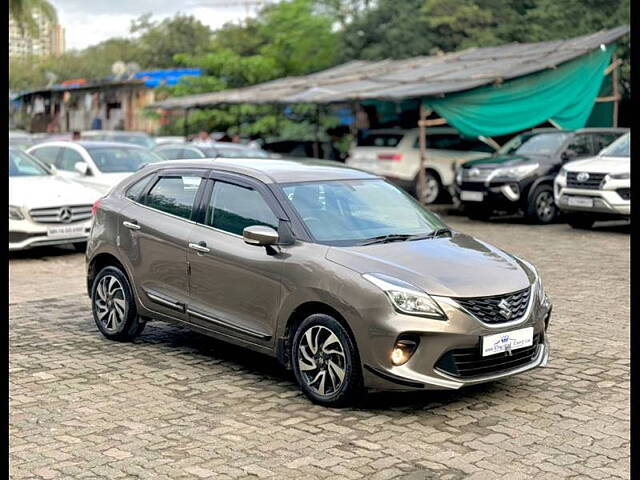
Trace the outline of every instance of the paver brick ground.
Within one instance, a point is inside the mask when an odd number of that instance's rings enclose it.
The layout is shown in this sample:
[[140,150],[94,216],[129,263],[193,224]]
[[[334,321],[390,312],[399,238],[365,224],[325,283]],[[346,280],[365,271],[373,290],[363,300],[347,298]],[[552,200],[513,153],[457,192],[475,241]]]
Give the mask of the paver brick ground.
[[51,250],[11,258],[10,351],[10,474],[13,479],[93,478],[126,479],[336,478],[355,479],[488,479],[629,478],[629,229],[612,227],[580,233],[565,225],[533,226],[505,221],[482,223],[445,215],[449,225],[532,261],[538,267],[554,306],[549,334],[552,344],[549,367],[516,377],[455,392],[379,393],[369,395],[359,408],[335,410],[312,405],[298,390],[291,374],[281,370],[272,359],[160,322],[151,323],[134,343],[111,342],[100,336],[91,317],[89,300],[84,293],[82,256],[70,253],[51,255]]

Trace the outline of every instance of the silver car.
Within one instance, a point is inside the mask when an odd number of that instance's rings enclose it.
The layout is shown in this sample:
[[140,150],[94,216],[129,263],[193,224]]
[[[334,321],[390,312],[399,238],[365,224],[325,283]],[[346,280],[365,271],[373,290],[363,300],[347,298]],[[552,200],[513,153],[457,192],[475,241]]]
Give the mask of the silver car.
[[400,390],[455,389],[518,374],[546,364],[549,354],[548,325],[552,308],[535,268],[529,263],[461,232],[454,231],[405,193],[380,177],[329,162],[236,159],[228,161],[172,161],[148,165],[123,181],[98,202],[87,250],[87,284],[97,328],[108,338],[120,341],[139,335],[148,320],[176,321],[197,331],[277,358],[285,368],[292,369],[303,392],[320,405],[337,406],[352,403],[366,389]]

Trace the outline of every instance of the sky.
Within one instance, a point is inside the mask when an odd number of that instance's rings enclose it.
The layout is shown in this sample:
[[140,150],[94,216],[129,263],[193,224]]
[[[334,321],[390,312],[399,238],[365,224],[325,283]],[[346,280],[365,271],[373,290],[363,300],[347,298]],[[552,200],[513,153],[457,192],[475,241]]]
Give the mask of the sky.
[[[178,13],[193,15],[203,23],[215,29],[230,21],[236,22],[245,18],[247,11],[244,5],[244,0],[50,0],[57,10],[60,24],[65,28],[66,50],[81,49],[112,37],[127,36],[131,21],[146,13],[152,13],[155,20],[171,17]],[[256,6],[251,4],[249,14],[255,14]],[[267,3],[273,3],[274,0],[262,0]],[[257,0],[248,0],[254,5]]]

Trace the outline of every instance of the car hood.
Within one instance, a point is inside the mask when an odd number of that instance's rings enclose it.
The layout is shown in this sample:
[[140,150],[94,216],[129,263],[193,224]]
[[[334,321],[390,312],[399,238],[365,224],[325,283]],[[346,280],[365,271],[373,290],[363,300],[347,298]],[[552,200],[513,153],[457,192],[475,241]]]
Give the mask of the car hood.
[[597,156],[589,158],[570,162],[564,165],[564,167],[567,171],[578,172],[584,171],[594,173],[613,173],[613,174],[630,172],[630,157],[613,157]]
[[9,204],[14,206],[23,207],[28,209],[69,205],[79,205],[92,204],[100,197],[100,193],[63,177],[51,175],[41,176],[9,177]]
[[523,289],[532,284],[534,280],[534,273],[516,258],[499,249],[465,234],[454,232],[451,238],[446,237],[440,238],[353,247],[331,247],[326,254],[327,259],[362,274],[367,273],[382,273],[412,284],[430,294],[451,297],[474,297],[504,294]]
[[78,179],[79,182],[88,187],[96,190],[105,195],[110,189],[121,181],[134,174],[136,172],[125,172],[123,173],[110,173],[93,176],[85,176]]
[[501,155],[495,156],[485,157],[468,161],[463,164],[463,168],[472,168],[474,167],[484,169],[503,167],[512,167],[527,164],[536,163],[543,158],[548,158],[547,156],[537,155],[524,156],[520,155]]

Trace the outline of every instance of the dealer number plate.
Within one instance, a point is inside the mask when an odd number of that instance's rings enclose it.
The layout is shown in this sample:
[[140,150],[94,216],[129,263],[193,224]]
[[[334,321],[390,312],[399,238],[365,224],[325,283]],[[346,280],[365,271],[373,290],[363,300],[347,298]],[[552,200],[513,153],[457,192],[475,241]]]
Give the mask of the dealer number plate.
[[479,202],[483,201],[483,193],[481,192],[469,191],[461,191],[460,195],[460,199],[463,201],[475,201]]
[[569,197],[568,200],[568,206],[587,207],[593,207],[593,200],[592,198],[582,197]]
[[482,337],[482,356],[488,356],[508,351],[515,350],[533,345],[533,326],[525,328],[497,334],[489,335]]

